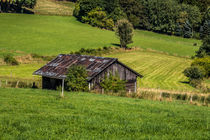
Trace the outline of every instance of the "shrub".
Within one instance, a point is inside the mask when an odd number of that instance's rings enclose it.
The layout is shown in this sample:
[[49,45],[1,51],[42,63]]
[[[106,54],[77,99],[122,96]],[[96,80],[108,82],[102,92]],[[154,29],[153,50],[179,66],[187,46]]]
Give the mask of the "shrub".
[[158,95],[159,97],[159,92],[158,94],[154,92],[146,91],[140,91],[140,94],[138,96],[139,99],[153,99],[151,100],[155,99]]
[[187,100],[188,99],[188,95],[186,94],[173,94],[172,98],[176,99],[177,100]]
[[104,90],[106,92],[112,92],[116,93],[117,92],[124,91],[125,89],[125,81],[121,80],[118,75],[117,72],[114,76],[112,73],[107,73],[105,76],[104,80],[100,83],[100,85]]
[[195,93],[192,97],[193,102],[194,101],[198,101],[199,100],[199,96],[196,94]]
[[205,57],[203,58],[197,58],[193,61],[191,65],[193,66],[197,66],[202,67],[205,71],[205,77],[208,77],[206,78],[210,77],[210,57]]
[[25,10],[23,10],[25,7],[30,8],[34,8],[34,7],[36,4],[36,0],[1,0],[0,5],[0,12],[14,12],[21,13]]
[[74,8],[73,14],[75,17],[79,17],[80,7],[80,3],[78,1],[75,5],[75,10]]
[[8,63],[6,64],[15,65],[19,65],[18,61],[13,57],[12,56],[8,54],[9,55],[4,56],[4,62]]
[[31,56],[33,58],[41,58],[41,56],[35,53],[32,53]]
[[188,95],[186,94],[182,94],[181,99],[183,100],[187,100],[188,99]]
[[202,80],[198,79],[191,79],[189,83],[190,83],[190,85],[196,88],[200,88],[201,86]]
[[70,91],[88,91],[88,86],[87,77],[88,75],[86,69],[82,66],[74,65],[70,67],[67,74],[66,83],[66,89]]
[[169,98],[170,97],[170,93],[163,92],[162,95],[162,97]]
[[74,52],[70,52],[70,54],[75,54],[82,55],[80,54],[87,55],[99,55],[103,54],[108,53],[111,51],[110,47],[103,47],[103,49],[100,48],[96,49],[88,49],[82,48],[78,51]]
[[203,104],[205,101],[205,96],[201,96],[200,99],[200,100]]
[[176,99],[177,100],[181,100],[182,98],[182,94],[173,94],[172,98]]
[[93,26],[99,27],[100,28],[104,28],[109,30],[113,30],[114,25],[114,21],[112,19],[108,18],[106,13],[104,10],[103,12],[101,8],[96,8],[92,10],[86,15],[88,16],[82,16],[82,17],[81,21],[89,24]]
[[209,104],[210,104],[210,96],[209,94],[206,98],[206,103]]
[[184,70],[184,72],[183,72],[186,77],[190,78],[190,80],[195,79],[203,79],[204,75],[205,75],[205,71],[203,70],[199,67],[195,66],[192,66]]

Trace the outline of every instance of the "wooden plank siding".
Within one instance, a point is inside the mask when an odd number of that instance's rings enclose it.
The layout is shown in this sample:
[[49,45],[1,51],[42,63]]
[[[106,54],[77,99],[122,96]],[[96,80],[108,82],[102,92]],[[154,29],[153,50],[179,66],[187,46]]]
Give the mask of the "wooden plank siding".
[[97,90],[101,90],[100,83],[104,78],[106,73],[108,77],[109,73],[113,73],[111,74],[116,75],[116,74],[121,78],[119,79],[127,81],[126,84],[126,91],[129,92],[136,92],[136,85],[137,79],[137,75],[131,71],[127,68],[117,62],[116,62],[114,63],[99,74],[93,78],[90,82],[90,85],[91,89]]

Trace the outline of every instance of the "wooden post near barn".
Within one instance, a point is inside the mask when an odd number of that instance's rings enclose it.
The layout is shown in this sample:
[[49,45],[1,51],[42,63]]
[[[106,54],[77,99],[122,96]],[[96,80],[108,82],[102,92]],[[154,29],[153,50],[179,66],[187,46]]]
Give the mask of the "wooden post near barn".
[[62,90],[61,97],[64,97],[64,79],[62,79]]

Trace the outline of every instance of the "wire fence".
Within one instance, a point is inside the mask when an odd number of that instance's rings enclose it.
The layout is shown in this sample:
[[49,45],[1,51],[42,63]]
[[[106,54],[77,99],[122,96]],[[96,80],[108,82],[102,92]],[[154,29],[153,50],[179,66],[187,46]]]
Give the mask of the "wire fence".
[[0,78],[0,88],[12,87],[13,88],[42,88],[42,82],[41,78],[28,79],[24,79],[10,78]]

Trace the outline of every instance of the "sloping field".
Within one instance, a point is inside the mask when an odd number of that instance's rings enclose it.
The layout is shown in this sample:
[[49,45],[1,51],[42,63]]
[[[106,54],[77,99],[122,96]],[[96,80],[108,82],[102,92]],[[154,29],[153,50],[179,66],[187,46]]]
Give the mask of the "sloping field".
[[133,52],[121,53],[113,54],[108,57],[112,57],[119,58],[120,61],[126,64],[140,73],[144,76],[143,78],[139,80],[139,87],[142,88],[148,88],[163,89],[172,90],[187,91],[191,91],[196,90],[190,86],[185,83],[188,81],[186,77],[182,73],[185,68],[190,66],[191,62],[191,60],[186,58],[182,58],[173,56],[169,56],[167,55],[154,52],[142,51],[131,51]]
[[[183,70],[187,67],[190,66],[191,61],[190,59],[172,56],[155,52],[151,52],[147,51],[138,50],[136,51],[131,51],[125,52],[125,51],[109,55],[106,56],[111,57],[119,58],[120,61],[126,64],[144,76],[142,79],[139,79],[139,88],[149,88],[173,90],[184,91],[198,91],[194,88],[185,83],[188,81],[186,77],[182,74]],[[19,79],[33,79],[32,74],[32,73],[46,63],[46,62],[37,63],[36,61],[36,63],[26,64],[22,64],[18,66],[0,66],[0,78],[8,78],[12,77],[12,79],[18,78]]]
[[[119,40],[115,36],[114,32],[100,29],[92,27],[86,24],[82,24],[73,17],[46,16],[36,15],[12,14],[0,14],[0,56],[6,53],[10,53],[18,55],[22,55],[30,53],[35,53],[43,55],[56,55],[62,53],[67,53],[78,50],[81,48],[98,48],[106,46],[112,46],[116,44],[119,44]],[[195,51],[201,43],[200,41],[192,39],[186,39],[178,37],[163,35],[151,32],[145,31],[136,30],[134,42],[131,46],[136,46],[147,49],[151,49],[181,56],[190,56],[194,55]],[[192,45],[197,42],[197,47]]]
[[210,136],[210,111],[208,107],[197,106],[182,104],[179,102],[164,102],[143,100],[117,97],[87,93],[65,93],[65,98],[63,99],[59,97],[59,92],[52,91],[25,89],[0,89],[0,139],[127,139],[197,139],[208,140]]

